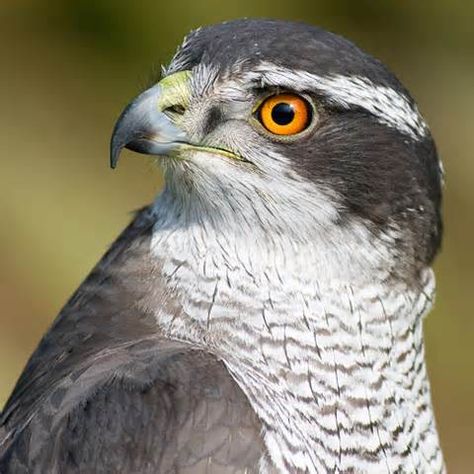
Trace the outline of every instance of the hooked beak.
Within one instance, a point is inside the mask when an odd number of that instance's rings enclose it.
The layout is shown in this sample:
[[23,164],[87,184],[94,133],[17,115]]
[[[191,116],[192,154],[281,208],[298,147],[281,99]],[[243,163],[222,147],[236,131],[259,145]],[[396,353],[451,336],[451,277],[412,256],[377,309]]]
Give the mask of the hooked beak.
[[168,155],[176,149],[181,143],[188,143],[185,132],[173,123],[163,111],[169,107],[179,105],[183,108],[187,106],[189,95],[188,81],[190,74],[187,70],[172,75],[164,79],[154,86],[141,94],[130,104],[125,108],[115,125],[110,144],[110,167],[115,168],[123,147],[139,153],[153,155]]
[[[110,167],[115,168],[123,147],[142,154],[169,156],[175,152],[190,151],[199,151],[222,156],[234,160],[250,163],[248,160],[227,149],[192,143],[186,133],[174,122],[180,118],[175,109],[186,110],[189,104],[191,71],[181,71],[164,78],[157,84],[144,92],[125,108],[115,125],[110,145]],[[176,119],[172,120],[164,111],[170,110],[169,115]]]

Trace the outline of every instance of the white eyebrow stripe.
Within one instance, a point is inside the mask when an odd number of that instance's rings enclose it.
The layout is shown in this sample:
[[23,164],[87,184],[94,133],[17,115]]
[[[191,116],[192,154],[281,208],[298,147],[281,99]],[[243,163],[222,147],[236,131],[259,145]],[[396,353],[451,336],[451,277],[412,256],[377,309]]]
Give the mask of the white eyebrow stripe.
[[379,122],[394,128],[416,140],[421,140],[428,135],[428,127],[415,105],[410,102],[408,98],[391,88],[375,84],[365,77],[336,75],[322,76],[299,70],[291,70],[268,63],[262,63],[253,71],[248,73],[247,78],[255,81],[259,81],[266,85],[286,87],[296,90],[311,89],[320,91],[333,102],[345,108],[356,106],[369,112],[376,117]]

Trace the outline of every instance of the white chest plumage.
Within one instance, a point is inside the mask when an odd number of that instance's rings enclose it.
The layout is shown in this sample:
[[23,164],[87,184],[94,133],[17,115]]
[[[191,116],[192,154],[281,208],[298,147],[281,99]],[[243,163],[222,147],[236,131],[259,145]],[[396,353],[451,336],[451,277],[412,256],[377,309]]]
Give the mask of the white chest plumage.
[[170,291],[178,298],[183,309],[181,315],[157,313],[159,323],[169,336],[201,345],[221,358],[246,395],[262,422],[264,440],[268,453],[261,461],[261,472],[442,472],[443,464],[432,412],[429,387],[425,369],[422,333],[422,317],[430,307],[434,289],[434,279],[431,270],[424,271],[419,289],[386,280],[389,272],[379,270],[371,276],[358,267],[357,261],[370,261],[369,254],[382,254],[376,243],[354,244],[353,255],[339,256],[339,265],[332,269],[326,268],[331,259],[323,247],[298,248],[283,240],[270,246],[258,241],[258,232],[246,240],[232,241],[199,227],[193,229],[167,225],[155,233],[151,249],[159,260]]

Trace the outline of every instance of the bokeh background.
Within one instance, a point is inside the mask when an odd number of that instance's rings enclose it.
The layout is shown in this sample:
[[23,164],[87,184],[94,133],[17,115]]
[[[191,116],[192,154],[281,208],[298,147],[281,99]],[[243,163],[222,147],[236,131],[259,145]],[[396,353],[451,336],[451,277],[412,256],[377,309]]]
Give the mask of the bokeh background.
[[474,473],[474,320],[472,312],[474,292],[474,154],[474,4],[465,0],[394,1],[357,0],[276,0],[202,1],[42,0],[1,0],[0,11],[0,408],[5,401],[32,350],[63,304],[129,219],[129,212],[150,201],[161,186],[161,175],[143,157],[124,158],[115,172],[108,168],[107,148],[111,129],[120,110],[147,82],[151,72],[168,61],[185,32],[200,25],[243,16],[258,16],[305,20],[347,36],[388,64],[411,90],[431,126],[445,164],[447,179],[444,208],[446,229],[443,250],[436,263],[439,290],[436,307],[425,323],[427,353],[436,413],[447,464],[451,473]]

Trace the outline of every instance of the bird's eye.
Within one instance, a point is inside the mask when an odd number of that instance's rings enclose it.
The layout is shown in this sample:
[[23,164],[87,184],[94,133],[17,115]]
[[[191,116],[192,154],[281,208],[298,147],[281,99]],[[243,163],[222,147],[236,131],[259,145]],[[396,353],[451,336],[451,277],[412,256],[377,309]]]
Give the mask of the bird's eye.
[[299,95],[287,93],[270,96],[261,105],[258,111],[258,117],[263,126],[270,132],[277,135],[294,135],[300,133],[308,127],[311,121],[312,115],[312,108],[308,101]]

